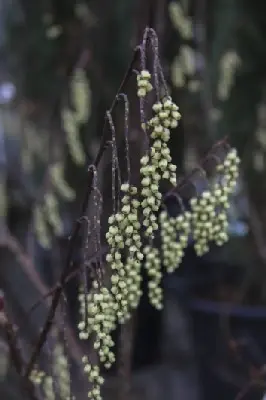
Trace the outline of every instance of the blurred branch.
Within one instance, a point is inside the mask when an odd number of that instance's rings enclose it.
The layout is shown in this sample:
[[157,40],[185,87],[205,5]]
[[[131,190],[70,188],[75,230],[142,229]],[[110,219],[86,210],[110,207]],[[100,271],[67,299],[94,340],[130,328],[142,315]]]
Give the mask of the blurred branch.
[[262,221],[259,217],[258,213],[257,212],[250,202],[249,204],[250,220],[251,229],[253,234],[253,236],[257,251],[262,262],[266,265],[266,242],[264,236],[263,230]]
[[195,13],[196,27],[194,37],[197,49],[202,59],[202,65],[200,65],[199,69],[202,82],[201,96],[202,106],[205,116],[205,121],[208,139],[212,138],[214,131],[214,125],[210,117],[210,113],[213,108],[212,89],[211,91],[210,72],[208,66],[207,41],[207,35],[206,31],[207,27],[207,4],[206,0],[200,0],[196,2],[196,9]]
[[1,324],[4,328],[6,332],[7,339],[9,346],[10,350],[10,354],[15,368],[19,375],[22,373],[24,363],[17,344],[15,329],[14,327],[7,317],[6,312],[2,312],[1,315]]
[[[44,298],[49,290],[47,286],[43,283],[38,273],[37,272],[32,259],[24,250],[16,238],[7,232],[0,242],[0,247],[4,247],[8,249],[14,255],[28,277],[29,279]],[[77,343],[71,328],[67,324],[65,329],[68,340],[70,344],[69,349],[70,347],[71,354],[74,359],[79,362],[80,361],[81,351]],[[58,324],[60,324],[60,316],[58,316],[57,319]],[[51,305],[49,300],[46,301],[47,306]]]
[[31,400],[39,400],[35,393],[35,390],[33,385],[28,378],[23,378],[22,374],[25,363],[22,356],[17,340],[16,330],[13,325],[10,321],[5,311],[1,313],[1,323],[6,333],[7,342],[9,347],[10,352],[10,356],[17,373],[22,380],[22,385],[24,388],[25,392],[27,392]]

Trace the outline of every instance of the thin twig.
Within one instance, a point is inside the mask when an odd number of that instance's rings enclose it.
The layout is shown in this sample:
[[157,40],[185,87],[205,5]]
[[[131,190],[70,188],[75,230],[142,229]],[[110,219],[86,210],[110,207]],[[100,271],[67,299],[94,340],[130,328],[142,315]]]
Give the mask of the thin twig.
[[[190,180],[198,173],[203,169],[204,171],[204,166],[206,162],[213,158],[213,153],[215,149],[219,149],[219,147],[223,147],[225,151],[225,155],[230,148],[230,145],[228,144],[227,137],[225,138],[214,145],[204,158],[200,161],[198,166],[190,172],[179,181],[176,186],[171,189],[165,194],[164,199],[165,200],[169,197],[175,192],[179,192],[186,186],[191,184]],[[217,157],[217,161],[215,161],[216,166],[217,165],[219,160],[220,161],[224,161],[219,159],[219,157]]]
[[[53,295],[57,288],[57,283],[54,287],[49,290],[37,301],[32,305],[29,311],[29,313],[31,313],[47,298]],[[74,278],[81,272],[80,267],[81,266],[78,266],[72,270],[68,275],[65,280],[64,285],[65,285]],[[100,252],[91,257],[89,257],[89,263],[93,263],[94,261],[98,260],[99,257],[102,257],[106,255],[108,250],[104,249],[105,250],[98,251]]]

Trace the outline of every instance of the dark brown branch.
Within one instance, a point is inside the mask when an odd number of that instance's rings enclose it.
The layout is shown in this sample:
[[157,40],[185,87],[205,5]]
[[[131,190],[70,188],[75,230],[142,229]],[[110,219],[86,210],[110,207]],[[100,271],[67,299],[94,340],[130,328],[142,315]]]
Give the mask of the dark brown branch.
[[6,334],[6,337],[9,348],[10,353],[10,357],[18,375],[22,380],[22,385],[25,391],[28,395],[31,400],[37,400],[38,398],[35,393],[34,385],[30,381],[27,377],[23,377],[22,374],[24,363],[23,357],[22,357],[20,349],[17,342],[17,338],[16,331],[13,325],[8,318],[6,313],[2,311],[1,320],[1,324],[3,327]]
[[[223,161],[230,147],[226,138],[216,143],[202,160],[200,161],[199,166],[194,169],[180,180],[175,187],[172,188],[165,194],[164,199],[165,201],[169,197],[175,193],[180,194],[185,187],[191,185],[191,181],[193,177],[200,173],[201,170],[205,171],[208,174],[213,174],[213,170],[219,163]],[[214,168],[207,165],[207,163],[213,159]]]
[[[57,288],[57,285],[56,285],[48,291],[35,303],[32,305],[29,311],[29,313],[33,312],[45,299],[53,295]],[[64,286],[70,281],[78,275],[81,271],[79,266],[78,266],[72,270],[65,279]],[[97,254],[91,257],[89,257],[89,261],[87,262],[91,263],[97,260],[99,260],[99,258],[105,256],[107,253],[107,249],[103,249],[105,250],[100,250]]]
[[[32,370],[37,360],[41,350],[45,342],[52,325],[55,314],[58,306],[65,282],[73,266],[73,257],[80,231],[82,218],[86,212],[90,196],[92,191],[93,177],[93,169],[88,169],[87,188],[82,205],[80,214],[74,225],[73,232],[70,238],[66,262],[56,289],[54,292],[51,305],[45,322],[42,329],[37,343],[33,351],[24,373],[25,377],[28,377]],[[136,48],[129,66],[109,111],[112,113],[118,101],[118,94],[122,91],[131,75],[135,63],[136,63],[139,52],[139,48]],[[106,129],[107,125],[107,119],[105,119],[103,130],[103,133],[99,150],[94,162],[94,166],[97,168],[109,144],[109,130]]]

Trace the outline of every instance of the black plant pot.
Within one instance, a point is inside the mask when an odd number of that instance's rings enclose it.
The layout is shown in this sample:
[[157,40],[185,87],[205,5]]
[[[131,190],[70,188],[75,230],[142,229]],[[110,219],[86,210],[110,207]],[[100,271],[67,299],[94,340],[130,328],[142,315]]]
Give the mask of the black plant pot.
[[[191,329],[193,333],[196,359],[202,400],[235,400],[241,390],[241,400],[261,400],[266,389],[262,387],[263,377],[259,379],[259,384],[254,385],[250,384],[254,376],[258,377],[266,363],[266,307],[236,306],[209,300],[203,300],[195,295],[199,288],[201,293],[215,283],[201,274],[197,277],[192,274],[184,277],[172,276],[166,280],[166,290],[175,291],[175,295],[182,301],[190,316],[191,324]],[[264,375],[264,382],[266,385],[266,375]]]

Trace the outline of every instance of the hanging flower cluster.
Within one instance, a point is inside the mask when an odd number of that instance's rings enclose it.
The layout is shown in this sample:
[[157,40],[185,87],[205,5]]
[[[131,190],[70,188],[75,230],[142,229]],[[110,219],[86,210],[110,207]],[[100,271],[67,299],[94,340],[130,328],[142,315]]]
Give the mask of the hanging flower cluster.
[[192,215],[192,233],[194,241],[194,247],[197,255],[201,256],[209,251],[209,243],[213,238],[214,233],[213,224],[216,218],[215,205],[215,196],[211,191],[207,190],[197,197],[193,197],[190,202]]
[[[159,190],[160,181],[164,179],[169,181],[174,186],[176,183],[176,167],[172,162],[168,142],[170,138],[170,129],[176,127],[181,116],[176,105],[169,95],[162,100],[154,104],[152,108],[154,115],[147,123],[147,127],[151,133],[152,144],[148,153],[143,156],[140,161],[141,165],[140,174],[141,172],[141,207],[143,216],[144,236],[149,240],[149,245],[144,247],[143,252],[146,256],[145,263],[145,267],[150,280],[148,286],[150,302],[158,309],[162,309],[162,290],[160,286],[161,282],[160,259],[158,251],[152,245],[154,234],[158,229],[158,219],[157,214],[161,204],[162,196]],[[139,77],[143,76],[141,71]],[[141,78],[137,78],[139,83]]]
[[216,201],[217,218],[214,222],[214,240],[217,245],[221,246],[228,240],[228,236],[227,232],[228,228],[228,224],[227,211],[230,205],[229,198],[233,191],[236,185],[239,174],[239,166],[240,160],[235,149],[231,149],[228,153],[223,163],[219,164],[217,168],[217,173],[221,175],[223,179],[220,179],[220,182],[215,184],[213,191]]
[[52,369],[53,373],[52,376],[47,374],[43,371],[35,367],[32,371],[30,375],[30,379],[34,384],[42,389],[44,396],[45,400],[55,400],[58,396],[63,399],[68,400],[75,400],[75,396],[71,395],[70,384],[70,376],[68,360],[63,347],[61,343],[57,342],[54,349],[52,353]]
[[159,252],[158,248],[148,245],[144,247],[143,252],[146,258],[145,261],[145,267],[147,274],[149,278],[148,287],[148,295],[150,303],[157,309],[160,310],[163,308],[163,296],[161,284],[162,276],[161,265],[161,261]]
[[31,382],[37,385],[40,385],[43,381],[44,377],[46,376],[45,372],[36,368],[34,368],[31,373],[30,376],[30,378]]
[[[87,302],[85,302],[84,294],[82,292],[79,298],[81,306],[80,313],[81,311],[81,321],[78,326],[80,333],[85,333],[89,336],[92,332],[95,336],[94,349],[98,351],[100,361],[104,364],[106,368],[110,368],[111,364],[114,360],[114,356],[110,349],[114,344],[109,333],[115,328],[116,316],[113,306],[113,300],[109,290],[105,287],[99,287],[97,282],[95,280],[93,284],[94,290],[87,295]],[[87,324],[85,319],[86,313],[87,315]],[[85,309],[87,303],[87,313]],[[82,338],[86,338],[83,335]]]
[[100,373],[100,369],[98,365],[93,366],[90,364],[87,356],[83,356],[82,360],[84,367],[84,372],[88,375],[88,379],[92,386],[92,388],[88,393],[88,398],[95,400],[100,400],[102,399],[101,394],[101,386],[102,386],[104,382],[104,378],[102,377]]
[[45,376],[43,382],[43,391],[45,396],[45,400],[55,400],[56,398],[56,396],[54,390],[53,378],[50,376]]
[[[109,251],[105,258],[110,267],[112,272],[111,279],[111,286],[110,290],[104,287],[100,288],[97,282],[93,283],[94,291],[87,295],[87,303],[85,299],[86,294],[80,293],[79,297],[81,308],[81,318],[78,326],[80,333],[79,335],[81,339],[88,339],[92,333],[95,338],[94,345],[94,349],[98,352],[99,358],[106,368],[110,368],[115,359],[114,355],[110,348],[114,345],[110,335],[116,326],[116,322],[124,323],[130,316],[131,311],[138,306],[141,293],[141,262],[144,258],[141,248],[140,223],[138,219],[138,211],[140,204],[136,197],[137,193],[137,188],[124,182],[121,187],[121,191],[123,195],[121,200],[122,206],[120,211],[110,216],[108,221],[109,227],[106,237],[109,247]],[[88,375],[90,381],[93,387],[89,393],[89,397],[98,400],[100,391],[100,386],[103,382],[103,378],[100,376],[98,367],[89,363],[86,357],[84,359],[84,370]]]
[[161,232],[162,246],[163,262],[166,269],[168,273],[173,273],[180,264],[184,255],[184,252],[188,244],[189,237],[191,230],[191,213],[187,211],[180,215],[176,217],[170,217],[166,211],[162,211],[160,214],[160,222]]
[[[88,339],[93,333],[94,343],[94,349],[98,354],[100,361],[107,369],[110,368],[115,359],[114,354],[110,349],[115,345],[111,337],[111,332],[115,329],[116,323],[116,309],[113,307],[114,303],[113,298],[109,290],[105,287],[99,287],[98,282],[94,281],[93,284],[93,290],[87,295],[81,292],[79,295],[81,317],[78,326],[80,339]],[[84,372],[88,374],[88,378],[92,385],[92,390],[88,393],[88,397],[96,400],[100,400],[100,387],[104,382],[98,366],[90,363],[87,357],[83,357]],[[87,300],[86,302],[85,296],[87,296]]]
[[180,113],[178,112],[178,108],[172,101],[170,97],[163,99],[163,102],[158,102],[153,105],[153,110],[155,114],[150,120],[147,125],[151,130],[151,137],[153,141],[150,149],[150,153],[145,155],[141,159],[141,167],[140,171],[142,179],[141,184],[142,187],[141,192],[142,200],[141,204],[144,218],[143,222],[146,237],[150,237],[158,228],[156,213],[158,212],[161,202],[161,194],[159,190],[159,185],[161,180],[164,179],[169,180],[174,186],[176,183],[176,166],[170,162],[173,160],[171,159],[170,150],[168,146],[168,142],[170,138],[170,128],[176,127],[180,118]]
[[[57,378],[58,389],[61,397],[65,399],[70,399],[71,395],[70,384],[70,378],[69,365],[68,360],[65,354],[65,350],[63,345],[59,342],[55,345],[53,352],[53,369],[55,374]],[[49,382],[45,384],[49,386]]]
[[138,88],[137,93],[138,97],[142,97],[142,98],[146,96],[148,92],[150,92],[152,89],[152,85],[150,81],[151,81],[151,76],[150,72],[146,70],[142,70],[137,76],[137,86]]
[[117,318],[120,323],[125,322],[130,316],[130,311],[138,306],[141,293],[140,287],[141,281],[141,277],[140,270],[143,257],[141,250],[140,224],[138,216],[138,211],[140,204],[136,197],[137,193],[137,188],[125,182],[120,188],[123,194],[121,211],[109,217],[109,229],[106,236],[110,249],[106,259],[112,270],[111,284],[112,283],[111,291],[114,297],[117,310]]
[[[55,400],[56,398],[54,387],[53,377],[45,374],[45,372],[40,370],[35,369],[31,372],[30,379],[36,386],[37,386],[41,387],[43,391],[45,398],[45,400]],[[71,399],[68,396],[67,400]]]
[[232,193],[235,187],[239,173],[239,163],[240,161],[235,149],[231,149],[228,153],[224,161],[217,166],[217,173],[220,179],[212,185],[210,183],[209,188],[190,200],[190,211],[186,211],[182,214],[174,218],[168,216],[164,210],[160,215],[163,262],[168,272],[173,272],[180,263],[189,239],[190,233],[194,243],[195,252],[199,256],[206,254],[209,250],[210,243],[213,242],[220,246],[224,244],[228,239],[228,218],[227,211],[229,207],[229,197]]

